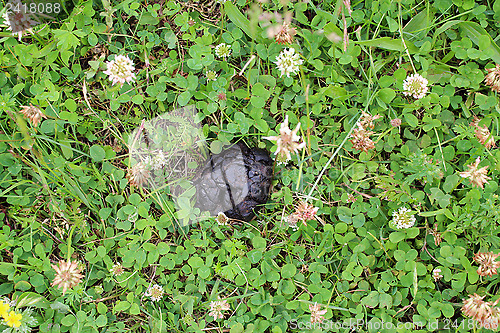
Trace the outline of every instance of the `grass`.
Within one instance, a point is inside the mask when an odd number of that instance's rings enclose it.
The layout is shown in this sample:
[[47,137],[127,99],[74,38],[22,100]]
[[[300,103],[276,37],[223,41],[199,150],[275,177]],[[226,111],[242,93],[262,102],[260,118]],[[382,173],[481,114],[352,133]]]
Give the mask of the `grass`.
[[[398,326],[402,332],[456,331],[490,331],[487,320],[498,320],[496,303],[499,283],[495,259],[500,247],[498,209],[499,150],[491,143],[498,139],[498,96],[500,72],[492,70],[500,60],[497,4],[468,1],[358,1],[262,2],[238,0],[225,2],[155,1],[65,1],[61,11],[18,39],[4,23],[0,38],[0,272],[0,332],[307,332],[392,331]],[[133,155],[136,128],[147,127],[162,114],[179,123],[173,112],[186,106],[196,108],[186,123],[200,128],[169,136],[149,137],[156,150],[188,154],[187,141],[204,143],[206,152],[217,154],[236,141],[271,152],[274,174],[269,200],[250,222],[232,220],[223,226],[195,206],[193,190],[175,196],[174,179],[167,179],[154,186],[140,186],[139,157]],[[277,141],[262,138],[287,134],[279,129],[287,116],[290,130],[301,124],[295,144],[305,142],[305,147],[291,152],[291,161],[280,160]],[[113,85],[105,71],[118,54],[132,59],[134,79],[129,83]],[[280,52],[292,46],[304,62],[289,76],[281,76],[275,61]],[[270,26],[281,26],[289,11],[296,34],[291,44],[279,45],[266,34]],[[424,98],[405,96],[403,83],[413,73],[429,80]],[[59,261],[75,263],[66,293],[56,279]],[[484,317],[465,301],[477,293],[491,310]],[[218,57],[214,48],[222,42],[232,47],[228,59]],[[479,157],[479,171],[473,178],[461,176]],[[20,327],[14,326],[10,313],[21,314]],[[152,288],[161,291],[158,302],[151,299]],[[205,78],[208,70],[217,72],[216,81]],[[484,78],[491,71],[498,76],[489,83]],[[408,228],[397,228],[396,219],[405,222]]]

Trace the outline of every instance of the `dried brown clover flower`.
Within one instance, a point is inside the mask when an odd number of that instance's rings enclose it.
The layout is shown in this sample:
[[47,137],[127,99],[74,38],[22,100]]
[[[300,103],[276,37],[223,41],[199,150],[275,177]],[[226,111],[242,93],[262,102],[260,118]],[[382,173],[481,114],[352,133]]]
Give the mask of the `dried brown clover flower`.
[[291,27],[290,23],[284,21],[282,25],[275,28],[275,32],[274,36],[276,43],[281,44],[291,44],[293,41],[293,37],[296,33],[296,32],[295,28]]
[[60,260],[58,265],[51,265],[54,270],[56,271],[56,275],[51,285],[56,286],[63,289],[63,294],[69,289],[75,286],[80,283],[83,276],[81,273],[82,268],[78,268],[78,262],[74,261],[74,262],[70,261],[66,262],[64,260]]
[[485,78],[485,84],[491,87],[492,91],[500,92],[500,65],[496,64],[495,68],[491,68],[487,69],[488,73]]
[[359,124],[358,123],[358,128],[354,129],[351,134],[352,138],[353,139],[349,140],[353,145],[353,148],[357,150],[361,150],[365,152],[367,152],[370,150],[375,148],[374,142],[370,139],[370,136],[375,133],[374,132],[367,130]]
[[470,295],[468,299],[464,300],[463,305],[461,309],[464,314],[469,317],[472,318],[478,322],[480,326],[489,329],[497,329],[500,322],[500,310],[496,306],[500,299],[496,301],[492,302],[486,302],[482,299],[486,296],[480,296],[476,294]]
[[492,276],[497,273],[497,269],[500,268],[500,262],[495,260],[500,254],[495,254],[492,252],[479,252],[474,255],[474,260],[481,265],[476,272],[481,276]]
[[460,173],[460,176],[465,178],[469,178],[471,184],[475,185],[481,188],[484,188],[484,184],[488,182],[491,178],[487,176],[487,170],[488,166],[483,167],[478,169],[478,166],[480,162],[480,157],[477,157],[476,161],[472,164],[468,165],[468,170]]
[[47,119],[47,117],[38,107],[34,106],[30,103],[30,105],[28,106],[21,106],[21,108],[20,112],[29,120],[30,120],[33,126],[36,127],[38,126],[40,122],[42,117]]
[[381,115],[377,115],[373,116],[366,112],[362,110],[362,115],[359,120],[356,124],[357,128],[353,129],[351,134],[352,138],[350,141],[353,145],[353,148],[357,150],[361,150],[365,152],[375,148],[374,142],[370,138],[370,136],[375,133],[369,130],[374,128],[374,120],[381,118]]
[[487,126],[482,126],[484,127],[479,126],[480,119],[479,118],[475,116],[473,121],[470,125],[475,127],[474,133],[479,142],[484,145],[487,149],[491,149],[492,147],[496,147],[496,144],[493,136],[490,132]]
[[142,187],[147,184],[148,180],[150,177],[150,172],[149,168],[146,163],[140,162],[136,164],[129,170],[128,177],[130,184],[134,185],[138,187]]

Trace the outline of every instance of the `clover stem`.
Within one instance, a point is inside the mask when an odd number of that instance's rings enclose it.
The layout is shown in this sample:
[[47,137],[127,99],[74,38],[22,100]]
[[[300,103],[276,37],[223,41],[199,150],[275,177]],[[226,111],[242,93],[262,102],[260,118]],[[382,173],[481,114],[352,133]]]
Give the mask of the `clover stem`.
[[[319,183],[320,180],[326,170],[342,148],[347,140],[351,135],[352,131],[354,130],[355,126],[352,126],[340,145],[337,148],[324,166],[320,173],[317,177],[315,182],[312,187],[306,199],[306,203],[310,197],[311,197],[313,192]],[[373,99],[375,95],[376,94],[372,94],[369,98],[365,108],[365,112],[368,108],[368,107]],[[357,123],[361,119],[362,115],[361,114],[356,122]]]
[[434,129],[438,143],[442,158],[442,162],[444,167],[444,171],[446,171],[446,167],[445,160],[443,152],[442,147],[437,130],[436,131],[436,127],[434,127]]
[[413,62],[407,46],[403,35],[402,26],[402,17],[401,8],[401,4],[399,1],[399,14],[398,16],[399,30],[401,38],[405,51],[406,52],[409,59],[414,72],[415,73],[417,72]]
[[378,143],[385,135],[394,129],[394,127],[392,127],[382,133],[377,140],[377,141],[374,142],[374,144]]
[[71,256],[71,246],[72,238],[74,231],[76,227],[76,226],[74,223],[71,229],[68,237],[67,252],[67,262],[70,262]]
[[306,112],[308,121],[306,133],[307,135],[307,142],[308,154],[311,155],[311,149],[310,134],[310,130],[309,125],[311,122],[310,116],[309,101],[309,89],[310,85],[308,83],[306,87],[303,69],[304,68],[300,67],[300,78],[302,86],[304,90],[306,107]]
[[[298,152],[297,153],[296,152],[297,156],[299,163],[299,173],[297,181],[296,190],[297,192],[299,189],[301,178],[303,166],[304,157],[301,159]],[[303,155],[304,155],[304,151],[303,150]]]

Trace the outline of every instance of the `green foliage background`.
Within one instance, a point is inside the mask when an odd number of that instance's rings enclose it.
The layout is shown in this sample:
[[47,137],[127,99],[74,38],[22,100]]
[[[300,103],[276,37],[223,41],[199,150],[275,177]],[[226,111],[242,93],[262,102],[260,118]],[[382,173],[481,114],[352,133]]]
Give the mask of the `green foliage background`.
[[[476,114],[498,140],[499,110],[498,96],[482,83],[486,70],[500,63],[499,34],[500,2],[477,2],[473,0],[403,1],[352,1],[350,16],[339,0],[260,4],[242,0],[220,4],[212,1],[75,1],[67,19],[38,26],[20,41],[4,30],[0,42],[0,297],[43,296],[36,309],[40,332],[200,332],[207,328],[237,332],[294,332],[291,322],[309,324],[309,305],[317,301],[328,311],[324,317],[332,321],[413,322],[423,326],[398,332],[469,331],[473,323],[461,314],[462,300],[472,293],[498,299],[499,277],[479,277],[472,256],[479,251],[499,252],[499,149],[486,149],[475,137],[470,123]],[[191,103],[196,106],[212,151],[237,140],[274,151],[273,144],[260,138],[276,134],[286,114],[293,129],[299,120],[308,147],[287,166],[277,166],[272,198],[254,221],[242,225],[220,226],[212,219],[180,229],[169,197],[131,188],[126,178],[128,134],[144,120]],[[282,79],[273,61],[284,47],[268,38],[259,16],[264,11],[292,12],[297,33],[293,46],[305,59],[299,75]],[[83,282],[64,295],[50,285],[55,273],[50,264],[69,256],[85,265]],[[375,150],[358,153],[346,139],[363,110],[382,116],[374,130]],[[113,88],[103,70],[110,55],[126,54],[135,62],[137,83]],[[285,227],[282,217],[292,213],[299,199],[309,194],[323,222],[311,221],[295,230]],[[428,96],[417,101],[402,95],[402,81],[414,70],[430,80]],[[479,156],[492,179],[482,190],[458,175]],[[416,227],[401,231],[389,228],[392,212],[403,205],[416,211]],[[19,114],[20,105],[37,104],[47,116],[36,129]],[[209,303],[220,295],[226,296],[232,308],[221,321],[208,316]],[[151,282],[164,286],[166,296],[155,304],[142,295]],[[231,45],[232,53],[227,62],[214,56],[213,46],[223,42]],[[326,37],[343,36],[343,11],[349,39],[347,47]],[[118,261],[127,269],[123,276],[113,277],[108,270]],[[208,69],[218,72],[217,80],[209,83],[204,75]],[[440,268],[444,277],[437,283],[432,277],[433,268]],[[390,126],[393,118],[402,118],[401,128]],[[237,75],[252,55],[256,55],[242,75]],[[431,230],[443,236],[439,245]],[[372,327],[361,331],[381,331]],[[225,92],[227,100],[217,98]]]

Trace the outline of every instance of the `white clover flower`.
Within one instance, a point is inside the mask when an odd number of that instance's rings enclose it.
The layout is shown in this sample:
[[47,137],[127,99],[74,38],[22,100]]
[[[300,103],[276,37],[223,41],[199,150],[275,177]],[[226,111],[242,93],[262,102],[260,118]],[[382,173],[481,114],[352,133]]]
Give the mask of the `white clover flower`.
[[110,270],[111,273],[116,276],[119,276],[125,272],[124,267],[118,262],[115,264],[114,264]]
[[228,0],[217,0],[218,3],[223,4]]
[[280,53],[276,59],[275,63],[277,67],[280,72],[280,78],[285,74],[288,78],[291,75],[295,75],[299,71],[299,67],[304,61],[300,59],[300,55],[295,53],[295,49],[289,48],[288,50],[284,50]]
[[403,85],[403,90],[404,95],[408,96],[412,96],[416,99],[424,98],[428,90],[428,80],[419,74],[416,73],[409,76],[404,80]]
[[225,315],[221,312],[225,311],[230,310],[230,307],[226,299],[222,300],[214,301],[210,302],[210,307],[209,316],[211,316],[215,319],[223,319]]
[[311,316],[310,321],[312,324],[317,323],[322,323],[324,319],[323,315],[327,313],[327,309],[321,310],[321,304],[318,304],[316,301],[314,304],[310,304],[309,307],[310,312],[311,310]]
[[288,126],[288,116],[289,115],[285,116],[284,122],[280,126],[280,135],[278,136],[263,137],[263,139],[277,141],[277,147],[275,155],[279,155],[278,160],[279,163],[285,163],[291,159],[291,152],[296,153],[299,149],[303,149],[305,146],[305,142],[298,143],[300,142],[300,136],[296,135],[300,128],[300,121],[292,132]]
[[229,219],[223,212],[219,212],[216,218],[217,223],[220,225],[228,225]]
[[416,219],[414,215],[410,214],[410,210],[409,209],[405,207],[401,207],[398,211],[394,211],[392,215],[393,216],[393,220],[392,221],[394,226],[398,229],[405,229],[414,226]]
[[106,62],[107,70],[102,73],[108,75],[110,80],[111,80],[113,85],[119,83],[123,86],[125,82],[131,83],[135,78],[135,74],[133,72],[135,69],[133,61],[127,56],[120,55],[116,55],[114,60]]
[[210,82],[210,80],[215,81],[217,78],[217,73],[215,71],[209,70],[206,73],[206,77]]
[[162,150],[158,150],[156,155],[153,160],[153,169],[155,170],[159,170],[163,169],[166,165],[168,161],[167,154],[165,154]]
[[437,281],[439,280],[444,276],[439,273],[441,273],[441,269],[437,268],[435,268],[432,273],[433,275],[434,280]]
[[40,23],[30,10],[19,0],[11,0],[9,2],[11,10],[5,12],[2,16],[4,23],[8,26],[7,29],[13,32],[13,35],[17,35],[20,42],[24,32],[25,31],[32,33],[32,27]]
[[303,201],[300,201],[294,213],[288,217],[288,222],[290,226],[294,229],[293,225],[295,222],[295,226],[298,221],[302,221],[302,222],[306,227],[307,225],[306,221],[317,219],[317,213],[319,209],[318,207],[314,207],[313,205]]
[[224,58],[225,61],[226,59],[226,58],[230,56],[231,52],[231,46],[227,44],[223,43],[221,43],[215,47],[215,54],[220,58]]
[[164,292],[164,291],[163,287],[157,284],[154,284],[154,285],[148,288],[143,296],[150,297],[152,301],[156,301],[156,302],[162,299]]
[[293,231],[297,231],[299,227],[298,227],[297,223],[298,221],[298,217],[294,214],[292,214],[288,216],[284,216],[281,220],[289,226],[287,227],[291,227]]
[[[268,38],[275,38],[276,43],[286,45],[284,44],[289,44],[293,43],[293,38],[296,33],[295,28],[291,26],[291,14],[290,11],[282,24],[270,26],[267,30],[267,34]],[[280,16],[276,20],[280,22],[281,20],[281,14]]]
[[403,121],[399,118],[395,118],[390,120],[390,124],[394,127],[398,127],[401,126],[402,122]]

